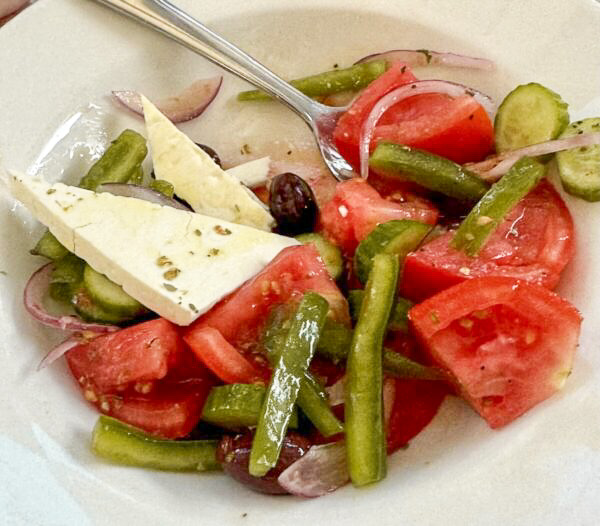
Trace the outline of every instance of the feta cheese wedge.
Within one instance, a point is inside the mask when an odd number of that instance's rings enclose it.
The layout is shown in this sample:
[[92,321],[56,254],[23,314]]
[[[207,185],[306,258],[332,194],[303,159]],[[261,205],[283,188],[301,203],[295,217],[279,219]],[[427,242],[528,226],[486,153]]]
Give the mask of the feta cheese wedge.
[[93,268],[121,286],[126,292],[145,306],[172,322],[181,325],[188,325],[216,303],[263,269],[282,249],[299,243],[294,239],[200,214],[163,206],[138,199],[94,192],[58,183],[52,185],[43,180],[11,172],[9,182],[13,195],[26,206],[37,219],[44,223],[65,247],[83,259]]
[[225,171],[230,174],[234,175],[238,179],[246,186],[250,188],[256,188],[265,185],[268,181],[268,176],[270,168],[270,157],[267,156],[235,166]]
[[233,175],[221,169],[212,158],[183,133],[146,98],[142,95],[142,100],[149,142],[156,176],[173,184],[176,194],[190,204],[194,211],[231,222],[250,226],[264,230],[270,230],[275,221],[261,201]]

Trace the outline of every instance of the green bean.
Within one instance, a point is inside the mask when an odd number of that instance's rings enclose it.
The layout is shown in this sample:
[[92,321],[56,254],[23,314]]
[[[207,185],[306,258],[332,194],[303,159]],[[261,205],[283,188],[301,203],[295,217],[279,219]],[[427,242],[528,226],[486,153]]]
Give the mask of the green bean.
[[[413,304],[410,300],[397,296],[394,302],[388,323],[387,330],[408,333],[408,311],[412,308]],[[351,314],[354,321],[358,320],[358,317],[364,296],[364,290],[357,289],[349,291],[348,298]]]
[[377,254],[373,259],[373,264],[365,290],[365,294],[356,326],[347,362],[346,399],[345,409],[347,454],[350,477],[354,485],[361,486],[375,482],[385,477],[386,471],[386,454],[383,418],[382,388],[383,384],[382,354],[382,345],[396,290],[398,271],[398,261],[394,256],[387,254]]
[[475,256],[483,246],[494,230],[515,205],[542,179],[545,174],[546,167],[540,162],[528,157],[524,157],[514,164],[507,174],[492,186],[474,207],[460,225],[452,240],[452,245],[459,250],[463,250],[470,256]]
[[396,176],[437,192],[441,193],[459,200],[472,202],[481,198],[488,189],[489,185],[473,173],[459,165],[445,158],[420,150],[390,142],[381,141],[377,146],[369,160],[369,165],[374,168],[392,176]]
[[[212,388],[203,406],[202,420],[214,425],[230,429],[256,426],[266,393],[266,388],[260,385],[248,384],[228,384]],[[290,428],[298,428],[298,418],[297,411],[293,411],[289,424]]]
[[253,441],[249,464],[249,474],[259,477],[264,475],[276,465],[294,405],[296,401],[302,380],[314,354],[321,331],[325,321],[329,306],[326,300],[317,294],[308,291],[304,296],[294,316],[286,339],[270,381]]
[[92,440],[92,450],[97,455],[120,464],[164,470],[181,471],[207,471],[220,469],[220,465],[216,459],[217,440],[179,441],[158,439],[134,427],[113,418],[102,415],[98,420],[93,431]]
[[[309,97],[325,96],[347,91],[356,91],[365,87],[385,72],[387,68],[387,64],[384,60],[357,64],[345,69],[337,69],[306,77],[290,81],[290,84]],[[269,100],[272,98],[265,93],[257,90],[240,92],[237,97],[239,101],[262,101]]]

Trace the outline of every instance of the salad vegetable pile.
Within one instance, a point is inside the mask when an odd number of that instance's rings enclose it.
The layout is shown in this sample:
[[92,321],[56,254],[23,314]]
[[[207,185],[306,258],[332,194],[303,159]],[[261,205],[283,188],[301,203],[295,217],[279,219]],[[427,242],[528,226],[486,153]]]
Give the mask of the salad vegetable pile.
[[[600,117],[570,123],[567,106],[558,94],[535,82],[516,87],[499,106],[478,90],[443,80],[418,80],[411,69],[431,65],[489,70],[494,66],[488,60],[423,50],[396,50],[365,57],[354,65],[293,81],[295,87],[329,105],[348,105],[333,134],[337,149],[356,169],[356,178],[336,183],[326,174],[317,179],[275,170],[267,157],[224,169],[216,151],[193,142],[173,124],[198,117],[220,91],[221,77],[196,82],[180,96],[155,105],[137,92],[114,91],[114,98],[146,119],[146,137],[125,129],[75,187],[10,172],[10,190],[48,229],[31,251],[49,261],[30,278],[25,290],[25,307],[39,322],[69,332],[68,338],[44,357],[41,368],[64,356],[85,400],[102,412],[92,436],[93,452],[114,462],[163,470],[222,471],[256,491],[312,497],[323,495],[349,482],[359,487],[385,478],[387,455],[407,445],[433,418],[447,395],[461,396],[493,429],[503,427],[562,388],[571,370],[582,319],[576,308],[553,292],[575,249],[574,226],[568,209],[546,174],[556,171],[566,192],[589,201],[600,200]],[[253,91],[239,94],[240,104],[272,104],[264,94]],[[141,168],[150,149],[153,173]]]

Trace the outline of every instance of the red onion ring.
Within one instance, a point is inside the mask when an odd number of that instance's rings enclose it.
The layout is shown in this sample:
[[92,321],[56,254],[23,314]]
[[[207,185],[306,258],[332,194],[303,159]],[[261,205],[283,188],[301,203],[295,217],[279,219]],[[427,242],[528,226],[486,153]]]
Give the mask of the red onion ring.
[[48,366],[61,357],[67,352],[78,345],[87,343],[97,336],[98,336],[98,333],[85,332],[87,333],[79,332],[75,332],[66,340],[59,344],[49,351],[46,355],[40,362],[37,367],[37,372]]
[[442,93],[454,98],[467,94],[472,96],[486,111],[491,117],[495,111],[495,106],[491,98],[481,92],[460,84],[442,80],[423,80],[401,86],[382,97],[375,105],[361,128],[359,147],[360,161],[360,175],[366,180],[368,176],[368,162],[370,145],[376,125],[388,109],[406,98],[425,93]]
[[344,440],[339,442],[322,445],[312,446],[307,453],[284,470],[278,477],[279,484],[291,494],[303,497],[318,497],[333,491],[349,482],[346,458],[346,448]]
[[421,49],[423,50],[393,50],[372,54],[365,57],[355,63],[369,62],[376,60],[399,61],[413,67],[436,65],[457,68],[476,69],[490,71],[495,70],[495,64],[491,60],[447,52],[440,52]]
[[324,388],[328,396],[330,406],[340,405],[345,403],[345,376],[341,378],[331,386]]
[[81,331],[88,331],[96,333],[104,333],[117,331],[121,328],[119,326],[85,322],[79,317],[72,315],[55,316],[50,314],[43,306],[43,299],[48,290],[49,285],[53,268],[53,263],[48,263],[36,271],[30,278],[26,285],[24,292],[24,305],[29,314],[35,319],[44,325],[64,330]]
[[539,143],[515,150],[508,151],[477,163],[470,163],[465,165],[466,168],[476,173],[483,179],[490,182],[496,181],[502,176],[521,158],[525,156],[538,156],[576,148],[585,146],[600,145],[600,132],[572,136],[568,138],[552,140]]
[[15,13],[26,6],[29,2],[29,0],[3,0],[0,6],[0,19],[6,17]]
[[[174,123],[179,123],[188,121],[200,116],[214,99],[218,93],[222,84],[223,76],[218,76],[213,78],[200,80],[193,83],[178,95],[164,100],[156,104],[157,108]],[[113,91],[112,94],[115,99],[124,106],[133,112],[143,117],[143,108],[140,93],[133,91]]]
[[119,196],[135,198],[164,206],[172,207],[177,209],[184,210],[189,212],[193,210],[178,201],[150,188],[139,185],[124,183],[106,183],[99,186],[96,190],[98,192],[107,192]]

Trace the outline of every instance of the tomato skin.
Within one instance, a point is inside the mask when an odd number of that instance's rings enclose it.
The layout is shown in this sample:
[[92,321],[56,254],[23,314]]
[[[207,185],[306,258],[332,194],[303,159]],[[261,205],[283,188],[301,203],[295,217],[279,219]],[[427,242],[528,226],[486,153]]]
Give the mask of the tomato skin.
[[560,389],[571,369],[580,329],[581,317],[577,310],[565,300],[543,287],[504,277],[490,276],[468,280],[443,291],[411,309],[408,314],[411,325],[424,348],[434,362],[448,372],[457,390],[488,423],[493,429],[504,426]]
[[257,275],[216,305],[184,331],[186,336],[203,327],[211,327],[218,330],[231,345],[242,351],[259,341],[262,330],[273,307],[280,304],[299,301],[305,292],[309,290],[315,291],[326,299],[335,318],[340,322],[349,323],[349,314],[347,302],[328,272],[316,249],[310,245],[287,247]]
[[122,390],[131,383],[153,381],[165,377],[170,366],[175,363],[182,351],[182,344],[176,327],[165,319],[160,318],[138,324],[113,333],[98,336],[88,343],[79,345],[67,353],[67,361],[73,375],[82,385],[86,385],[98,393]]
[[341,155],[356,168],[360,166],[358,147],[360,136],[360,131],[362,124],[366,119],[374,106],[381,97],[398,87],[417,80],[408,67],[402,63],[393,63],[385,73],[372,82],[352,104],[349,110],[341,116],[335,128],[333,137],[337,148]]
[[264,383],[268,378],[263,378],[260,372],[229,343],[218,330],[208,326],[204,326],[186,334],[184,339],[199,360],[203,362],[216,376],[226,383],[252,383],[259,382]]
[[451,231],[431,241],[406,257],[400,287],[400,294],[414,301],[420,301],[465,280],[483,276],[507,276],[538,284],[550,289],[557,285],[561,272],[574,255],[575,248],[573,220],[566,206],[559,195],[547,181],[543,181],[516,206],[494,232],[479,254],[472,259],[449,245],[454,233]]
[[100,411],[139,428],[151,434],[162,438],[173,439],[185,437],[195,428],[200,419],[204,403],[211,388],[215,385],[215,381],[208,375],[203,378],[192,378],[181,381],[175,381],[163,380],[155,383],[150,393],[138,393],[131,389],[124,393],[100,395],[97,405]]
[[[448,158],[458,163],[474,162],[481,160],[493,151],[494,143],[493,125],[484,108],[469,95],[464,95],[454,99],[442,93],[429,93],[406,98],[390,108],[381,118],[374,130],[371,151],[380,140],[387,140],[425,150]],[[369,85],[339,120],[334,133],[335,144],[342,155],[358,171],[360,162],[359,148],[361,128],[377,101],[392,90],[417,80],[405,65],[399,63],[393,65],[389,70]]]
[[333,199],[321,210],[320,219],[320,226],[327,237],[348,255],[352,255],[358,244],[364,238],[379,224],[394,219],[410,219],[424,222],[430,224],[435,224],[438,214],[434,206],[423,199],[413,199],[398,203],[382,198],[379,193],[364,180],[356,178],[338,184]]

